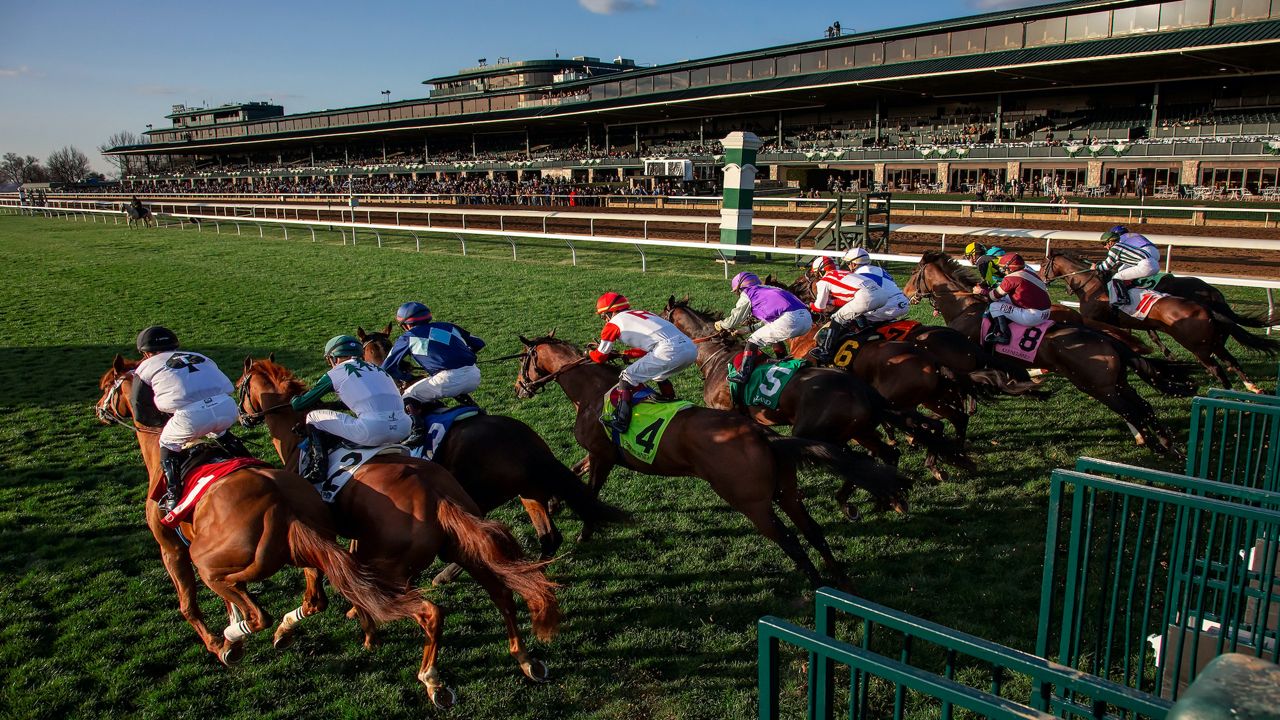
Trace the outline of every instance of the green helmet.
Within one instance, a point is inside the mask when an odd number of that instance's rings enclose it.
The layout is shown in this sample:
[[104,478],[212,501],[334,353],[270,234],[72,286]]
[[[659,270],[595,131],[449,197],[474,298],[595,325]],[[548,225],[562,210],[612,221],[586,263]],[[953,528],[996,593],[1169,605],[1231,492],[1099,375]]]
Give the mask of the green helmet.
[[363,355],[363,344],[356,338],[349,335],[340,335],[332,338],[325,344],[324,354],[326,358],[351,357],[359,357]]

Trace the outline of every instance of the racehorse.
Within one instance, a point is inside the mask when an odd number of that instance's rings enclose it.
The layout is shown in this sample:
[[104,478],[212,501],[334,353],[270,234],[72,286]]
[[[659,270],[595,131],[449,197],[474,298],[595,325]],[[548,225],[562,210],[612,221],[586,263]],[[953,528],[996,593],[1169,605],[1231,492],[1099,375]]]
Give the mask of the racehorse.
[[578,410],[573,431],[579,444],[588,452],[591,491],[598,493],[617,463],[648,475],[700,477],[733,508],[747,517],[761,534],[779,545],[816,588],[823,580],[795,535],[786,527],[772,509],[775,502],[821,556],[837,582],[848,583],[819,526],[805,508],[796,480],[797,464],[815,465],[841,477],[844,483],[866,488],[882,507],[889,506],[905,512],[909,479],[868,457],[819,441],[779,436],[738,413],[693,406],[676,414],[669,422],[652,464],[625,455],[605,431],[600,419],[605,396],[616,383],[620,369],[610,364],[593,364],[576,346],[550,335],[531,340],[521,337],[525,350],[516,384],[516,396],[528,399],[556,381]]
[[1190,352],[1215,380],[1224,387],[1231,388],[1231,382],[1221,362],[1239,377],[1248,390],[1259,394],[1262,390],[1248,378],[1237,360],[1225,347],[1229,336],[1248,349],[1262,352],[1273,358],[1280,349],[1280,341],[1255,336],[1242,328],[1229,317],[1201,302],[1171,295],[1160,299],[1152,305],[1145,319],[1140,320],[1118,310],[1113,311],[1108,301],[1108,289],[1091,264],[1065,253],[1055,251],[1045,258],[1041,271],[1046,281],[1062,279],[1070,291],[1080,299],[1080,312],[1087,317],[1107,320],[1119,326],[1147,330],[1166,354],[1171,355],[1155,331],[1165,332]]
[[[1125,421],[1138,445],[1147,445],[1157,452],[1176,451],[1172,435],[1155,414],[1154,409],[1128,384],[1127,369],[1134,369],[1143,380],[1165,395],[1183,397],[1193,395],[1196,388],[1187,380],[1187,369],[1182,365],[1143,357],[1101,333],[1085,326],[1055,324],[1040,342],[1035,364],[1059,373],[1079,389],[1116,413]],[[977,342],[980,333],[981,321],[987,302],[971,292],[978,279],[975,272],[940,251],[926,251],[903,290],[909,297],[929,300],[951,325]],[[1155,447],[1147,444],[1144,432],[1156,437]]]
[[149,209],[144,207],[140,210],[132,205],[126,205],[127,223],[131,228],[140,223],[144,227],[157,227],[157,222],[153,214]]
[[[843,445],[852,439],[888,465],[897,466],[899,451],[881,438],[879,428],[883,423],[902,430],[926,448],[926,466],[940,482],[945,477],[937,464],[939,455],[967,469],[975,469],[972,460],[943,435],[940,422],[923,416],[913,410],[893,410],[878,392],[858,377],[837,369],[807,366],[796,370],[777,398],[777,410],[753,406],[749,411],[754,420],[765,425],[791,425],[795,436]],[[717,332],[714,328],[715,317],[691,308],[687,298],[679,301],[672,295],[661,315],[698,342],[698,367],[704,380],[704,400],[708,407],[725,410],[733,409],[728,382],[728,361],[744,347],[728,332]],[[846,497],[836,496],[848,515],[851,510]]]
[[[518,496],[538,534],[542,559],[550,559],[562,543],[562,535],[554,523],[549,506],[553,498],[558,498],[571,508],[584,523],[578,541],[588,540],[599,525],[627,521],[628,513],[602,502],[584,487],[574,472],[561,463],[538,433],[518,419],[500,415],[483,414],[457,420],[436,449],[433,459],[450,471],[479,507],[482,516]],[[391,324],[381,332],[367,332],[361,327],[357,329],[357,337],[363,344],[365,361],[381,365],[389,352]],[[434,582],[438,584],[454,579],[461,570],[456,564],[439,573]]]
[[[416,589],[390,586],[337,545],[330,517],[318,495],[295,474],[263,467],[251,467],[232,472],[213,484],[196,506],[189,521],[181,523],[181,534],[161,523],[162,513],[156,501],[146,502],[146,521],[159,546],[165,567],[178,593],[180,612],[196,632],[208,651],[229,667],[243,658],[245,637],[271,626],[271,618],[246,587],[247,583],[266,580],[288,563],[303,569],[307,586],[302,606],[287,615],[273,641],[279,650],[292,642],[291,628],[297,621],[327,608],[321,573],[328,576],[335,588],[363,612],[380,622],[413,616],[423,601]],[[136,362],[116,354],[111,367],[100,379],[101,396],[94,409],[101,423],[122,425],[134,431],[148,474],[148,498],[153,498],[164,476],[160,468],[159,429],[136,424],[130,399]],[[220,638],[205,625],[198,603],[194,566],[207,586],[226,602],[230,623]]]
[[[543,574],[545,563],[524,561],[518,542],[503,524],[477,517],[479,509],[446,469],[437,464],[403,455],[379,455],[362,465],[334,500],[333,511],[341,534],[354,539],[352,555],[401,587],[410,586],[438,555],[463,567],[484,587],[504,618],[511,652],[525,675],[538,683],[547,680],[547,665],[529,654],[520,636],[512,592],[520,594],[528,605],[535,634],[548,641],[558,628],[559,612],[553,584]],[[292,409],[288,401],[305,391],[305,386],[293,373],[270,359],[255,361],[247,357],[237,387],[242,424],[265,422],[278,454],[286,468],[297,468],[299,437],[291,430],[306,417]],[[444,614],[441,608],[423,599],[417,618],[426,634],[423,659],[418,675],[434,704],[441,708],[453,705],[457,696],[442,680],[436,661]],[[357,607],[354,612],[364,631],[366,648],[373,647],[376,625]]]

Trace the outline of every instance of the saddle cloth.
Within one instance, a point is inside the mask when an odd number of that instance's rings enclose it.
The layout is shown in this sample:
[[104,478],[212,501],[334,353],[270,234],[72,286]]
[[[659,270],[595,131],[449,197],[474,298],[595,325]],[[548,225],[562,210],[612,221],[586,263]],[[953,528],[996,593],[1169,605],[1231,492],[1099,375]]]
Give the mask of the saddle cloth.
[[1168,294],[1149,289],[1134,287],[1129,290],[1130,303],[1116,306],[1118,310],[1139,320],[1144,320],[1158,301]]
[[743,391],[746,401],[744,405],[762,407],[772,410],[777,409],[779,399],[786,387],[795,376],[795,372],[809,363],[803,359],[791,359],[783,361],[763,363],[755,368]]
[[428,414],[425,420],[427,431],[424,443],[411,447],[410,455],[427,460],[433,460],[435,455],[452,426],[457,421],[484,414],[483,410],[475,406],[466,405],[441,409]]
[[614,432],[609,425],[616,407],[617,396],[615,388],[606,395],[600,420],[616,444],[628,453],[645,463],[652,464],[656,457],[664,434],[672,418],[678,413],[693,406],[691,402],[677,400],[671,401],[660,400],[655,392],[646,386],[635,391],[633,395],[631,421],[627,431],[621,434]]
[[[237,457],[198,465],[188,471],[185,476],[183,496],[175,506],[173,511],[161,518],[161,522],[165,527],[176,528],[180,523],[189,521],[194,510],[199,501],[210,488],[221,479],[239,470],[249,467],[270,467],[267,463],[252,457]],[[158,484],[152,495],[152,499],[158,500],[163,494],[163,486]]]
[[[1034,364],[1038,350],[1046,334],[1053,324],[1052,319],[1035,326],[1028,326],[1016,323],[1010,321],[1010,342],[1005,344],[997,344],[992,347],[994,351],[1010,356],[1028,363]],[[981,327],[981,337],[985,338],[990,330],[992,323],[990,319],[984,316]]]
[[411,453],[406,446],[398,444],[390,444],[374,447],[359,447],[342,444],[330,451],[328,455],[328,466],[326,480],[314,486],[325,503],[333,503],[338,494],[353,477],[357,470],[375,457],[384,454],[395,454],[406,455]]

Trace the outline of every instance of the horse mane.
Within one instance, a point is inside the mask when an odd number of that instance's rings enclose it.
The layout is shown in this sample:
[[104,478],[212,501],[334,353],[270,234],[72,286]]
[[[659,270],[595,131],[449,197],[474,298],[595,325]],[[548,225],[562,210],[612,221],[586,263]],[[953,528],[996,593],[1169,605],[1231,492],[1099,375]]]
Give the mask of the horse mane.
[[692,306],[688,297],[678,300],[672,305],[672,308],[681,308],[707,317],[712,320],[723,320],[725,315],[723,311],[710,309],[699,309]]
[[973,269],[962,264],[956,259],[942,251],[934,250],[927,250],[921,255],[920,265],[935,263],[939,264],[947,274],[955,280],[970,285],[980,284],[982,280],[981,276]]
[[262,376],[276,387],[282,389],[281,394],[288,396],[295,396],[304,393],[308,388],[307,384],[300,379],[292,371],[280,364],[268,359],[264,359],[255,362],[249,369],[249,374],[257,374]]
[[1060,250],[1051,250],[1048,257],[1052,259],[1054,257],[1060,256],[1077,263],[1084,264],[1091,264],[1090,262],[1078,254],[1072,251]]

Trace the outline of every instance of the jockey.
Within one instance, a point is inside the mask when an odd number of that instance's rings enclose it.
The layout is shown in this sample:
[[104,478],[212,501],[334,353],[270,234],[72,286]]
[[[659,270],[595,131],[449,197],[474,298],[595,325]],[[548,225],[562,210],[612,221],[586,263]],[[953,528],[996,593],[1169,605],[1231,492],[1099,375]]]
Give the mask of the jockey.
[[356,445],[374,447],[404,441],[411,431],[411,423],[404,410],[404,403],[394,381],[381,367],[364,361],[362,343],[350,335],[340,335],[329,340],[325,347],[324,358],[331,369],[321,377],[309,391],[291,400],[293,410],[301,412],[317,404],[324,395],[335,391],[340,401],[356,415],[325,409],[316,409],[307,413],[305,424],[309,440],[304,454],[299,457],[299,473],[313,485],[323,483],[326,477],[328,451],[333,448],[330,439],[335,436]]
[[1006,344],[1010,342],[1010,321],[1026,326],[1037,326],[1049,320],[1051,302],[1047,287],[1038,275],[1026,269],[1025,263],[1017,253],[1007,253],[998,260],[1004,276],[997,288],[983,292],[991,301],[986,314],[993,322],[994,327],[983,341],[990,344]]
[[770,344],[779,360],[786,358],[789,352],[785,341],[804,335],[813,327],[813,320],[808,307],[792,293],[784,289],[762,284],[758,276],[749,272],[740,272],[731,281],[731,290],[739,295],[738,301],[727,317],[715,323],[715,330],[731,330],[744,324],[752,317],[764,324],[749,336],[738,373],[731,373],[729,380],[731,385],[748,381],[755,366],[764,356],[761,348]]
[[658,395],[667,400],[675,400],[675,390],[669,378],[697,361],[697,348],[691,339],[672,324],[660,316],[641,310],[632,310],[627,298],[615,292],[607,292],[598,298],[596,313],[606,320],[597,347],[588,353],[595,363],[606,363],[613,355],[614,342],[620,342],[630,347],[621,355],[637,360],[620,373],[617,386],[618,398],[611,426],[619,433],[625,432],[629,425],[632,413],[632,397],[636,388],[650,380],[656,380]]
[[400,364],[410,357],[427,373],[427,377],[416,382],[402,393],[406,411],[414,418],[415,432],[420,432],[426,416],[431,410],[441,407],[444,398],[453,398],[461,405],[475,405],[469,394],[479,387],[481,374],[476,364],[476,353],[485,346],[484,342],[458,326],[445,322],[433,322],[431,311],[420,302],[407,302],[398,307],[396,320],[404,331],[396,340],[381,366],[395,381],[408,382],[414,378]]
[[820,277],[813,285],[814,299],[809,308],[814,314],[838,310],[852,299],[857,288],[849,283],[849,272],[841,269],[831,257],[819,256],[811,263],[810,274]]
[[136,345],[144,358],[134,371],[136,381],[132,384],[131,403],[136,421],[145,426],[164,426],[159,437],[161,466],[166,482],[166,493],[159,503],[165,513],[171,512],[183,493],[182,465],[188,457],[187,444],[212,433],[228,440],[232,447],[243,448],[227,431],[238,419],[238,409],[232,396],[233,384],[209,357],[189,351],[178,352],[179,342],[172,330],[159,326],[150,326],[138,335]]
[[982,283],[974,289],[974,293],[980,292],[978,288],[988,289],[998,284],[999,280],[998,259],[1005,255],[1005,251],[998,247],[988,247],[983,243],[974,241],[968,244],[965,249],[965,258],[972,262],[982,279]]
[[1111,275],[1108,285],[1110,305],[1114,306],[1125,305],[1130,301],[1128,290],[1135,285],[1134,281],[1154,275],[1159,271],[1159,249],[1145,237],[1139,234],[1131,232],[1123,226],[1116,226],[1103,234],[1102,239],[1108,249],[1107,257],[1093,268],[1104,276]]
[[875,324],[895,321],[909,313],[910,303],[891,276],[880,267],[872,264],[869,253],[864,248],[856,247],[848,250],[842,258],[853,270],[844,277],[848,285],[853,288],[852,298],[832,314],[832,326],[823,339],[824,341],[813,354],[818,362],[830,362],[837,341],[847,333],[850,325],[863,329]]

